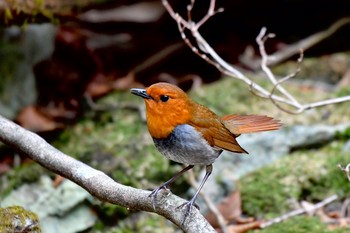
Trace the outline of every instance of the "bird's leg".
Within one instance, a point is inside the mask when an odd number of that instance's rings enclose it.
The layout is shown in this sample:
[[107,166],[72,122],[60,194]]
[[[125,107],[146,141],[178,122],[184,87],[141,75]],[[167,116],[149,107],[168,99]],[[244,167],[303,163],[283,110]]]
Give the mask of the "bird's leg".
[[153,197],[152,203],[153,205],[154,210],[156,205],[156,200],[158,192],[162,189],[164,189],[170,184],[174,181],[180,176],[184,173],[193,168],[195,166],[193,165],[189,165],[176,174],[170,179],[160,186],[153,190],[149,196],[149,197]]
[[202,188],[210,175],[211,175],[212,171],[213,168],[211,164],[206,166],[206,173],[198,188],[198,189],[190,201],[186,202],[176,208],[182,208],[180,207],[186,206],[186,210],[185,215],[183,220],[183,224],[184,223],[186,219],[190,212],[192,206],[195,205],[195,201]]

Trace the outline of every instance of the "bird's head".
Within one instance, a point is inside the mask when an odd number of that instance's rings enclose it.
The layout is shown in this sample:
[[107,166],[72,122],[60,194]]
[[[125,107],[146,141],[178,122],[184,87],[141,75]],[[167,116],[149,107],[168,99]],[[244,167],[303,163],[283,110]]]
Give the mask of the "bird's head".
[[166,83],[156,83],[145,89],[141,89],[135,88],[131,89],[131,93],[141,97],[144,99],[146,106],[146,113],[148,128],[152,137],[160,139],[163,138],[167,138],[176,126],[187,123],[191,117],[192,113],[191,109],[192,103],[185,92],[178,87],[174,85]]

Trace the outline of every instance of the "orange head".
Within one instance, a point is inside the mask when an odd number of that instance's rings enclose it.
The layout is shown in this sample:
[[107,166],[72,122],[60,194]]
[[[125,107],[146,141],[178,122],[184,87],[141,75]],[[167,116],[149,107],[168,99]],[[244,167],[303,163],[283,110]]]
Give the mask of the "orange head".
[[148,128],[151,136],[158,139],[167,138],[176,126],[187,123],[191,119],[192,111],[192,101],[188,97],[186,93],[178,87],[174,85],[166,83],[156,83],[145,89],[139,89],[135,88],[131,89],[131,93],[144,98],[146,106],[146,113]]

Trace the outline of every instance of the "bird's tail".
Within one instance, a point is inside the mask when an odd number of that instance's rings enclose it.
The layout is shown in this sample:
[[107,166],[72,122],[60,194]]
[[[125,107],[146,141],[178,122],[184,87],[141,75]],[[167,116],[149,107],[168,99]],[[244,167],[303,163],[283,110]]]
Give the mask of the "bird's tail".
[[267,131],[275,130],[280,129],[282,125],[280,121],[267,116],[257,115],[241,115],[234,114],[230,115],[227,115],[222,117],[221,119],[226,128],[232,133],[236,135],[244,134],[245,133],[251,133]]

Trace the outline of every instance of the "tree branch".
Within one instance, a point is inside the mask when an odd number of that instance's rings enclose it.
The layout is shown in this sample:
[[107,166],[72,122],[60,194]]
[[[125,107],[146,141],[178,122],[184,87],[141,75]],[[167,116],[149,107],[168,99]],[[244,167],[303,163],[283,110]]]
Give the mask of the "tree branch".
[[311,206],[309,206],[309,208],[302,207],[302,208],[294,210],[290,212],[278,217],[264,223],[259,227],[264,228],[274,224],[279,223],[292,217],[306,213],[311,213],[336,200],[338,197],[337,195],[333,195],[316,204]]
[[[207,14],[197,23],[192,21],[191,13],[195,0],[191,0],[191,4],[187,7],[188,11],[188,20],[186,20],[181,16],[175,12],[167,0],[162,0],[162,2],[169,14],[177,23],[182,38],[186,44],[190,47],[193,52],[210,64],[216,67],[221,72],[226,75],[237,79],[247,84],[250,88],[251,92],[263,98],[270,99],[277,107],[286,112],[294,114],[298,114],[310,109],[327,105],[350,101],[350,95],[346,96],[318,101],[311,103],[302,104],[287,91],[282,85],[286,81],[295,76],[298,72],[298,70],[289,75],[278,80],[268,67],[274,57],[269,56],[266,52],[265,47],[265,43],[268,38],[275,35],[271,34],[266,34],[266,28],[262,28],[257,38],[257,43],[258,43],[261,56],[261,61],[260,65],[265,75],[273,85],[272,90],[267,89],[247,77],[239,70],[222,59],[201,35],[199,31],[199,28],[216,13],[223,11],[222,7],[215,11],[215,0],[211,0]],[[307,42],[303,41],[297,45],[304,46],[307,48],[327,37],[343,26],[350,23],[350,18],[345,18],[338,21],[328,29],[320,33],[308,38]],[[191,34],[196,44],[193,44],[187,37],[184,30],[188,30]],[[303,55],[302,52],[299,61],[300,64]],[[297,50],[299,51],[306,48],[301,47]],[[277,89],[279,93],[275,93]]]
[[182,224],[184,213],[182,209],[175,208],[185,201],[173,194],[167,194],[164,190],[158,196],[157,209],[153,209],[151,200],[148,196],[150,192],[123,185],[116,182],[104,173],[89,166],[63,153],[50,145],[42,138],[36,134],[27,130],[8,120],[0,115],[0,141],[26,155],[46,168],[74,182],[86,190],[92,195],[101,200],[128,208],[129,209],[139,210],[156,213],[168,219],[186,232],[216,232],[195,207],[191,209],[190,217]]
[[[337,21],[328,28],[322,31],[318,32],[299,41],[295,43],[288,45],[282,49],[277,51],[273,54],[270,54],[268,61],[266,62],[269,66],[277,64],[299,53],[300,49],[306,50],[326,39],[332,35],[336,32],[341,28],[350,23],[350,17],[346,17]],[[241,61],[243,64],[252,69],[255,70],[259,68],[261,63],[261,59],[250,59],[244,57]]]

